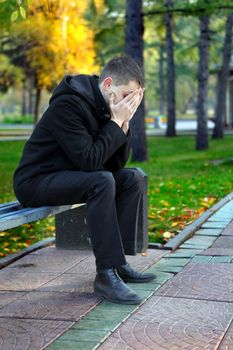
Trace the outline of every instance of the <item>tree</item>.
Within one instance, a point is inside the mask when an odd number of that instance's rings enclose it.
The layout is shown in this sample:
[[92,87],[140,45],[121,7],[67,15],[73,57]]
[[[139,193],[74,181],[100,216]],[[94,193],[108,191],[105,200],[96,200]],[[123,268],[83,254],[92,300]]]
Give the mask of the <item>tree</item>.
[[81,3],[77,0],[70,2],[64,0],[60,0],[55,2],[42,2],[39,0],[35,0],[29,4],[27,20],[12,25],[10,32],[10,36],[11,42],[6,44],[6,49],[14,61],[25,70],[25,77],[30,70],[30,77],[33,76],[34,87],[36,92],[35,109],[35,122],[37,122],[39,117],[39,110],[40,98],[42,89],[52,89],[64,75],[69,73],[90,73],[95,72],[99,68],[95,63],[95,56],[93,38],[93,33],[88,27],[84,16],[87,5],[85,1]]
[[200,31],[199,54],[198,77],[198,87],[197,110],[197,124],[196,145],[196,149],[199,150],[208,149],[208,139],[207,116],[208,90],[208,80],[209,72],[208,68],[209,58],[209,42],[210,38],[209,25],[209,19],[208,15],[204,15],[200,17]]
[[217,86],[216,102],[215,115],[215,126],[213,132],[213,138],[223,138],[224,134],[223,129],[224,131],[224,118],[226,111],[226,98],[227,84],[229,72],[229,67],[232,48],[233,14],[229,14],[227,17],[225,29],[225,37],[223,51],[222,62],[222,66],[219,75]]
[[166,39],[167,61],[167,125],[166,136],[171,137],[176,135],[175,126],[176,115],[175,92],[175,75],[174,54],[173,49],[172,26],[172,14],[170,11],[173,5],[173,0],[166,0],[167,12],[165,16],[166,28]]
[[[142,0],[127,0],[126,5],[126,14],[125,37],[125,53],[131,56],[139,65],[143,69],[143,35],[144,29],[142,13]],[[147,150],[145,130],[145,124],[144,119],[145,113],[144,98],[131,122],[131,128],[132,161],[139,161],[141,162],[147,160]]]

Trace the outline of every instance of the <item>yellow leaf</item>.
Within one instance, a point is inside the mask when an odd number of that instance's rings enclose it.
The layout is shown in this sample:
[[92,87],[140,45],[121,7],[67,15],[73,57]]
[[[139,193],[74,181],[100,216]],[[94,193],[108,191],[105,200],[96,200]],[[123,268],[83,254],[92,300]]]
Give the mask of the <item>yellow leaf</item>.
[[23,19],[26,19],[26,11],[25,10],[21,5],[19,9],[20,9],[20,14]]
[[179,223],[178,222],[174,222],[170,225],[173,227],[177,226]]
[[161,203],[165,206],[168,207],[170,205],[168,201],[162,200],[159,202]]
[[172,234],[171,232],[167,231],[163,233],[163,237],[168,239],[171,238]]
[[17,10],[15,11],[11,14],[11,22],[13,22],[17,20],[19,14]]
[[147,252],[145,252],[140,254],[143,256],[147,256],[148,255]]

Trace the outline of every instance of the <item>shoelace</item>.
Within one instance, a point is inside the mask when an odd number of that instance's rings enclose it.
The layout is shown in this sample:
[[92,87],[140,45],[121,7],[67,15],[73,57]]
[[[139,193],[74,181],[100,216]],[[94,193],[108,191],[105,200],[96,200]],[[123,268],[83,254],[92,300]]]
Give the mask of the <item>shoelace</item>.
[[114,284],[119,283],[119,281],[123,282],[123,281],[119,275],[118,276],[117,269],[115,268],[113,268],[111,272],[112,277],[114,277]]

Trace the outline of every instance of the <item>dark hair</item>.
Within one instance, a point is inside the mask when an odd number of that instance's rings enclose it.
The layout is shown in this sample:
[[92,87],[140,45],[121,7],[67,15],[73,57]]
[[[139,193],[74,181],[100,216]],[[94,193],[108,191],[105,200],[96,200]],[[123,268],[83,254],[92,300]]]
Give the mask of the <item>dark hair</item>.
[[143,74],[141,69],[134,59],[129,56],[125,55],[115,57],[108,62],[104,67],[100,75],[99,79],[99,83],[103,82],[103,81],[106,77],[110,76],[113,78],[115,85],[126,85],[131,81],[136,81],[142,88],[144,85],[144,81]]

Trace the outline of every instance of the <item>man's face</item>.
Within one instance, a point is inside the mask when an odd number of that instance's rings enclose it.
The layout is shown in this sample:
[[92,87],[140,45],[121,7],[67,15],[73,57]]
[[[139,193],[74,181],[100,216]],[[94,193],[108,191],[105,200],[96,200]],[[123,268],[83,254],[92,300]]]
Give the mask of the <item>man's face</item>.
[[101,87],[101,90],[106,101],[109,105],[109,98],[113,93],[114,99],[113,101],[115,104],[119,102],[124,98],[131,92],[136,90],[141,87],[140,86],[136,81],[131,81],[126,85],[115,85],[112,79],[110,78],[106,78],[103,83]]

